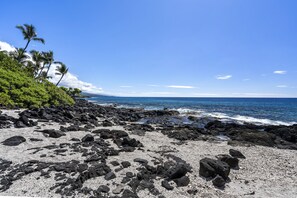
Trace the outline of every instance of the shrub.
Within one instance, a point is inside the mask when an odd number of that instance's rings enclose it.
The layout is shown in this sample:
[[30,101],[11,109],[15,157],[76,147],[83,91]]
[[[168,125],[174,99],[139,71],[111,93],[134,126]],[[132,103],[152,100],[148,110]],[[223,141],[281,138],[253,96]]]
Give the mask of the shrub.
[[31,107],[31,106],[38,107],[52,105],[70,105],[74,104],[74,100],[69,96],[61,89],[57,87],[53,84],[47,81],[42,83],[37,81],[32,77],[28,73],[25,68],[20,68],[23,67],[10,57],[4,53],[0,51],[0,105],[8,106]]

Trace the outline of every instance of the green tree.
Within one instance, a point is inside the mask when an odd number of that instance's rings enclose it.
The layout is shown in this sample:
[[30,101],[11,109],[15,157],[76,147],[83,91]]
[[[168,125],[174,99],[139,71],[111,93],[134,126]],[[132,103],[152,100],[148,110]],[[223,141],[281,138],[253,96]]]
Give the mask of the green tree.
[[40,52],[35,50],[31,50],[30,52],[32,56],[32,59],[34,63],[33,76],[37,77],[38,76],[38,72],[42,67],[42,65],[41,67],[42,63],[46,62],[45,61],[43,54]]
[[48,73],[52,64],[53,62],[54,64],[54,56],[53,51],[50,51],[46,53],[46,57],[47,63],[48,64],[47,67],[46,76],[48,76]]
[[12,58],[16,60],[20,63],[24,64],[27,60],[30,57],[22,52],[25,50],[22,48],[16,48],[15,50],[8,53]]
[[[20,57],[24,54],[29,44],[32,40],[35,41],[36,41],[40,42],[44,44],[45,42],[43,38],[41,38],[37,37],[36,28],[31,24],[32,25],[24,24],[23,26],[21,25],[16,26],[17,29],[21,30],[22,33],[25,40],[27,40],[27,42],[25,46],[20,54]],[[20,62],[20,59],[17,60]]]
[[68,71],[68,69],[65,64],[61,62],[56,62],[60,65],[58,67],[57,65],[56,71],[58,71],[54,74],[59,75],[61,75],[61,77],[57,83],[56,86],[58,86],[60,82]]

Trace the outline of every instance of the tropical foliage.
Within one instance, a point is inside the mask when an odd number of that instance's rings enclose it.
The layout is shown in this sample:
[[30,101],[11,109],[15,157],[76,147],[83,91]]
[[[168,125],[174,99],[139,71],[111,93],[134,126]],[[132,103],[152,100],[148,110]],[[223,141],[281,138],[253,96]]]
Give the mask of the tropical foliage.
[[[4,106],[33,107],[37,107],[53,105],[70,105],[74,104],[73,98],[79,96],[81,92],[79,89],[65,88],[63,87],[59,88],[58,86],[65,75],[69,71],[65,64],[59,61],[55,62],[53,51],[42,52],[31,49],[30,54],[26,51],[31,41],[37,41],[44,44],[45,42],[43,38],[37,37],[36,28],[32,25],[25,24],[22,26],[16,26],[23,33],[23,38],[27,41],[24,48],[16,48],[15,51],[11,52],[0,51],[0,106]],[[60,75],[60,78],[56,85],[55,85],[47,80],[52,77],[49,75],[49,71],[53,63],[58,65],[56,68],[56,75]]]

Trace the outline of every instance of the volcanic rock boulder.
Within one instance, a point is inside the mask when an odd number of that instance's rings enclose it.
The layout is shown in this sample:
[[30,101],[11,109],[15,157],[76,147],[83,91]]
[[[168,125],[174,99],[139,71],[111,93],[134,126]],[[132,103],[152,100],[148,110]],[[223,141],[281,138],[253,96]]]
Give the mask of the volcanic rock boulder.
[[213,185],[220,188],[221,187],[225,186],[225,182],[226,183],[224,179],[219,175],[217,175],[212,181]]
[[2,144],[6,146],[16,146],[26,141],[26,139],[22,136],[14,136],[12,137],[11,137],[3,141]]
[[225,162],[231,167],[229,168],[235,169],[239,169],[238,162],[239,164],[239,160],[236,158],[229,155],[222,154],[222,155],[215,156],[220,160],[220,161]]
[[63,132],[58,130],[50,129],[46,129],[44,130],[39,130],[39,132],[44,132],[42,133],[48,134],[49,137],[54,138],[61,138],[59,137],[67,135]]
[[245,159],[246,157],[239,151],[234,149],[230,149],[229,152],[229,154],[233,157]]
[[219,161],[221,160],[216,160],[208,158],[204,158],[200,160],[200,164],[199,175],[208,178],[213,178],[217,175],[219,175],[226,180],[227,179],[230,172],[230,166],[225,162]]

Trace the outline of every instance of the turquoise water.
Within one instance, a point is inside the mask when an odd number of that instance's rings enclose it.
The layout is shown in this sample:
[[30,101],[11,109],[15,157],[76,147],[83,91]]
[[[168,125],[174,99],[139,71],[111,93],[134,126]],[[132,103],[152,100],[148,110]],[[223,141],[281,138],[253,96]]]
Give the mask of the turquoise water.
[[223,120],[232,120],[238,122],[246,122],[258,124],[269,124],[278,125],[282,124],[287,125],[297,124],[297,98],[183,98],[137,97],[121,97],[99,96],[90,98],[90,101],[105,105],[115,104],[119,107],[126,107],[150,109],[163,109],[165,108],[177,110],[183,114],[190,114],[199,117],[212,117]]

